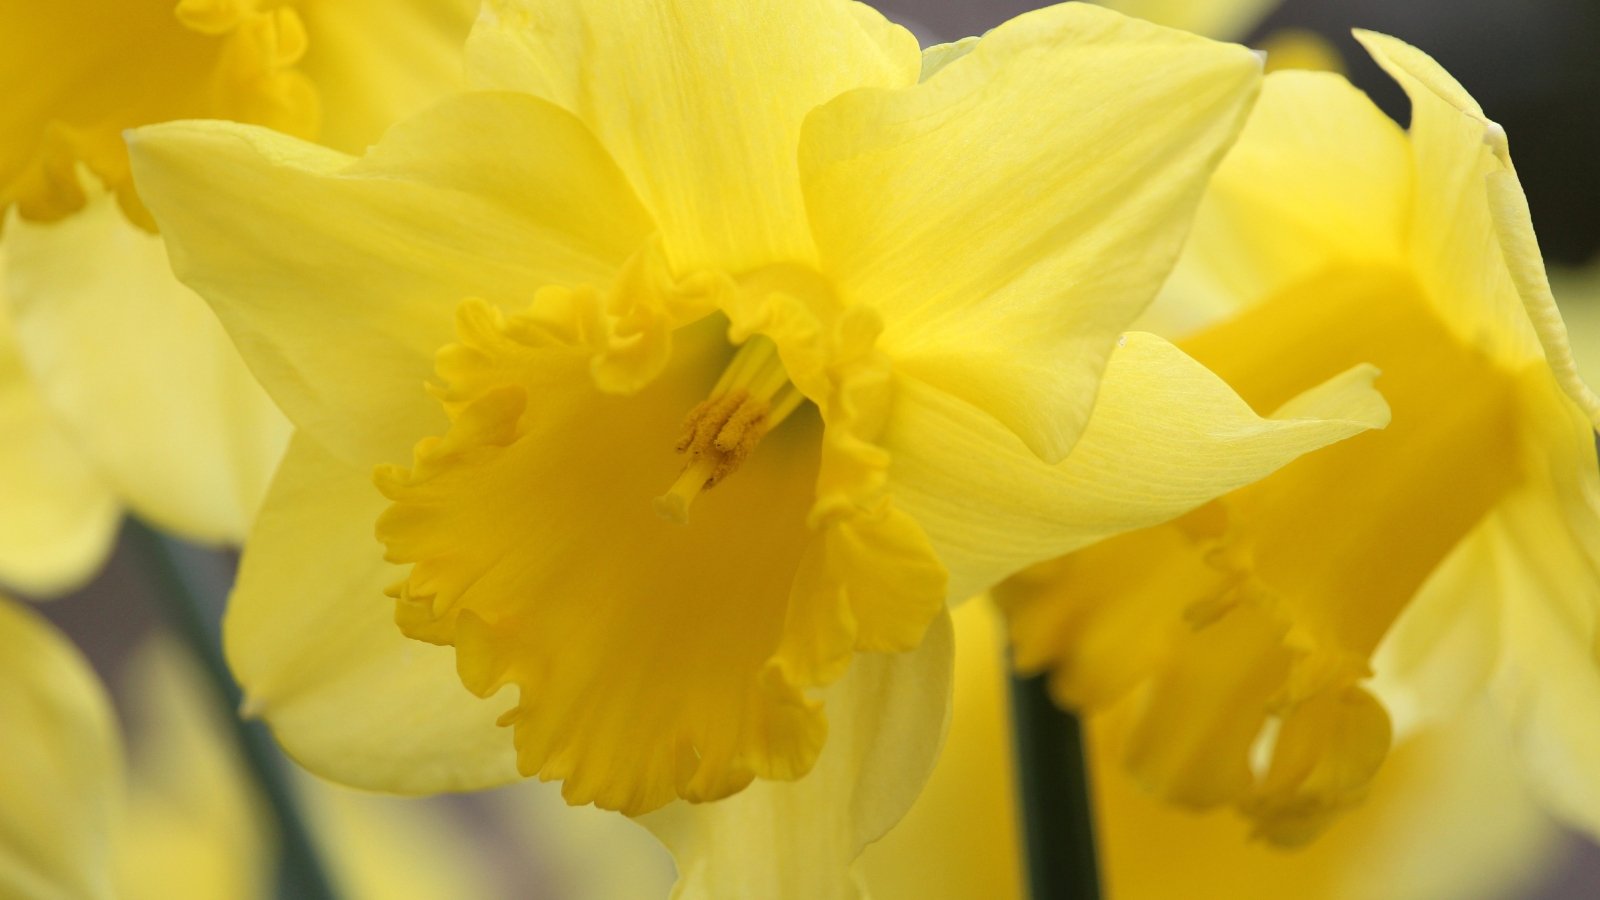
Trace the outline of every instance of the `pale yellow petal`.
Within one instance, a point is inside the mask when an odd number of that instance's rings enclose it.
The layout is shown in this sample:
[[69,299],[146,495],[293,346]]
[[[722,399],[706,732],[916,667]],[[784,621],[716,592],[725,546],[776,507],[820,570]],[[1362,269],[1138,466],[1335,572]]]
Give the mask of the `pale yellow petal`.
[[421,388],[432,372],[432,353],[450,340],[453,309],[468,294],[520,309],[546,284],[606,284],[651,228],[613,165],[576,120],[541,100],[508,94],[464,94],[396,127],[361,161],[260,129],[223,123],[178,123],[139,130],[130,140],[141,193],[163,227],[175,272],[210,302],[250,366],[292,421],[347,459],[365,464],[406,458],[416,437],[438,430],[443,417]]
[[898,379],[895,405],[882,440],[894,458],[889,475],[896,502],[920,523],[950,572],[950,597],[965,598],[1033,562],[1054,558],[1111,535],[1165,521],[1228,491],[1259,479],[1308,451],[1387,423],[1388,409],[1371,385],[1376,370],[1359,366],[1296,398],[1269,417],[1258,416],[1225,383],[1175,347],[1149,334],[1129,333],[1108,364],[1093,418],[1072,455],[1056,467],[1043,464],[1016,437],[977,409],[910,378]]
[[109,194],[99,193],[76,215],[55,224],[16,221],[8,232],[5,289],[12,301],[19,349],[47,404],[125,505],[158,526],[196,541],[242,541],[287,439],[288,425],[246,368],[230,340],[202,300],[173,276],[160,238],[130,224]]
[[1172,339],[1180,338],[1331,266],[1398,262],[1402,257],[1410,205],[1411,165],[1404,132],[1344,78],[1327,73],[1283,72],[1266,76],[1261,95],[1239,139],[1216,172],[1198,211],[1190,240],[1169,282],[1140,325]]
[[384,562],[371,528],[387,501],[372,487],[369,470],[344,464],[303,436],[294,438],[247,545],[224,625],[228,658],[246,694],[246,713],[266,719],[289,754],[316,774],[352,786],[402,793],[422,793],[479,788],[516,778],[510,735],[494,724],[502,708],[474,697],[461,686],[450,651],[405,638],[393,622],[394,606],[383,590],[404,577],[401,569]]
[[112,896],[110,846],[122,785],[119,742],[108,698],[89,666],[72,645],[37,614],[15,602],[0,598],[0,705],[0,826],[0,896],[36,898],[99,898]]
[[734,271],[774,262],[811,262],[815,254],[807,229],[795,158],[802,121],[811,109],[854,87],[896,87],[915,82],[921,61],[914,44],[869,10],[845,0],[748,0],[734,4],[704,0],[554,0],[490,0],[467,49],[469,76],[475,85],[525,91],[569,109],[593,130],[624,170],[661,226],[669,259],[683,272],[708,267]]
[[860,890],[849,869],[866,845],[882,836],[903,816],[917,796],[934,765],[946,724],[953,669],[953,635],[948,614],[931,625],[923,645],[902,654],[859,654],[848,674],[824,693],[829,719],[829,739],[813,770],[803,779],[790,783],[762,781],[731,798],[713,804],[691,805],[679,802],[641,819],[674,853],[681,877],[673,896],[681,898],[759,897],[822,900],[857,897]]
[[1501,585],[1496,572],[1498,527],[1491,516],[1462,538],[1432,573],[1390,627],[1373,656],[1375,688],[1392,717],[1397,733],[1406,734],[1419,727],[1454,716],[1482,695],[1499,657],[1501,634]]
[[300,8],[309,40],[299,66],[316,85],[323,112],[322,126],[315,136],[319,143],[356,155],[376,141],[390,125],[422,109],[464,84],[463,46],[480,3],[475,0],[342,0],[330,3],[309,3]]
[[981,897],[990,900],[1022,900],[1023,848],[1019,838],[1003,624],[991,603],[973,601],[955,609],[956,669],[951,730],[934,772],[916,804],[900,824],[864,852],[857,868],[870,895],[878,900],[916,900]]
[[118,895],[129,900],[209,900],[213,898],[265,898],[274,873],[274,848],[270,823],[238,756],[227,723],[222,719],[212,689],[204,681],[187,648],[167,636],[156,637],[137,649],[120,678],[130,702],[130,759],[127,808],[115,843]]
[[[1594,417],[1600,406],[1577,380],[1559,318],[1552,301],[1506,145],[1505,131],[1490,119],[1460,84],[1423,52],[1389,36],[1358,30],[1355,34],[1382,67],[1405,89],[1411,103],[1410,137],[1415,185],[1409,238],[1412,263],[1433,303],[1459,335],[1514,364],[1546,355],[1574,399],[1591,398],[1586,410]],[[1505,195],[1508,190],[1518,193],[1516,201]]]
[[852,92],[817,111],[807,121],[800,153],[807,204],[825,270],[847,300],[876,305],[886,324],[880,343],[901,371],[996,416],[1047,462],[1059,461],[1077,439],[1093,405],[1095,384],[1118,335],[1151,300],[1173,264],[1208,174],[1237,134],[1259,82],[1259,62],[1247,50],[1152,26],[1086,5],[1066,4],[1018,17],[992,31],[967,53],[912,89]]
[[[1600,490],[1592,450],[1581,496],[1529,490],[1510,499],[1486,522],[1499,597],[1499,649],[1488,691],[1511,727],[1524,772],[1548,809],[1592,836],[1600,836],[1600,715],[1600,527]],[[1576,500],[1588,508],[1586,527],[1575,528],[1559,507]]]
[[1417,170],[1418,190],[1413,235],[1420,263],[1432,277],[1436,303],[1457,317],[1469,335],[1511,357],[1524,360],[1542,354],[1564,392],[1584,411],[1592,424],[1600,425],[1600,398],[1579,377],[1566,332],[1549,285],[1526,200],[1511,159],[1505,130],[1491,120],[1458,82],[1427,55],[1405,43],[1378,33],[1358,31],[1356,36],[1406,91],[1412,103],[1411,135]]
[[[35,596],[62,593],[84,582],[98,570],[114,539],[121,510],[110,488],[78,444],[46,406],[34,382],[24,370],[4,304],[0,296],[0,432],[7,436],[0,444],[0,576],[0,583]],[[0,272],[6,263],[0,256]]]

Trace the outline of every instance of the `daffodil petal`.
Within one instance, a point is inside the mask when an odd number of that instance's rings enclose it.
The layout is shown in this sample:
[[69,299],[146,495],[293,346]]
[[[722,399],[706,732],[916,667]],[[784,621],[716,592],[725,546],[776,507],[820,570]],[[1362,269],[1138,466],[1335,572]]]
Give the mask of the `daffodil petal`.
[[219,897],[253,898],[273,876],[270,824],[233,745],[228,725],[187,648],[162,634],[142,644],[133,655],[120,678],[130,702],[128,804],[115,849],[118,895],[126,900],[202,900]]
[[[900,370],[994,415],[1048,463],[1064,458],[1090,415],[1096,383],[1117,336],[1149,302],[1170,271],[1209,173],[1237,134],[1259,82],[1260,63],[1247,50],[1156,27],[1084,4],[1065,4],[1017,17],[987,34],[972,50],[911,89],[854,91],[819,109],[807,121],[800,152],[806,199],[823,265],[847,299],[877,306],[886,324],[880,343]],[[984,147],[984,165],[972,165],[974,147]]]
[[1385,35],[1357,30],[1356,35],[1376,61],[1404,88],[1411,102],[1410,138],[1415,185],[1409,240],[1415,267],[1444,319],[1469,339],[1513,361],[1532,360],[1541,356],[1540,336],[1529,316],[1538,312],[1525,304],[1507,266],[1490,201],[1490,174],[1512,171],[1503,128],[1492,122],[1459,83],[1419,49]]
[[378,139],[390,125],[422,109],[463,84],[462,48],[480,3],[473,0],[344,0],[337,3],[313,3],[298,8],[310,39],[299,67],[316,85],[323,112],[322,125],[316,136],[319,143],[350,153],[359,153]]
[[1419,728],[1451,718],[1480,698],[1491,677],[1500,652],[1500,586],[1497,571],[1497,528],[1490,519],[1481,523],[1461,539],[1434,571],[1390,627],[1373,655],[1374,687],[1389,712],[1397,735],[1406,735]]
[[517,778],[510,735],[494,723],[502,707],[479,700],[461,686],[450,651],[405,638],[393,622],[394,606],[383,590],[403,577],[402,570],[383,561],[371,527],[387,503],[371,484],[370,471],[348,466],[304,436],[294,437],[247,544],[223,629],[229,661],[245,692],[246,713],[266,719],[287,751],[312,772],[348,785],[400,793],[424,793],[481,788]]
[[203,301],[173,276],[161,239],[129,223],[110,194],[99,192],[77,214],[54,224],[15,221],[7,235],[6,291],[12,300],[19,348],[45,402],[127,506],[159,526],[199,541],[242,541],[287,439],[289,426],[244,365],[227,336]]
[[1404,132],[1344,78],[1328,73],[1282,72],[1266,76],[1259,100],[1239,138],[1217,170],[1196,215],[1194,229],[1172,276],[1139,326],[1175,340],[1334,265],[1398,262],[1405,248],[1405,228],[1410,217],[1411,162]]
[[894,829],[865,850],[857,867],[871,896],[880,900],[923,900],[935,897],[982,897],[994,900],[1022,900],[1022,846],[1016,808],[1004,623],[992,603],[973,601],[953,610],[956,668],[950,732],[933,774],[911,811]]
[[1526,377],[1522,399],[1534,409],[1526,418],[1543,426],[1527,437],[1533,478],[1524,489],[1510,496],[1480,527],[1488,532],[1499,597],[1497,637],[1500,641],[1489,692],[1509,724],[1526,774],[1549,809],[1590,835],[1600,835],[1600,750],[1600,558],[1600,475],[1592,432],[1583,414],[1564,396],[1549,373],[1536,366]]
[[31,378],[25,372],[4,309],[0,306],[0,434],[7,436],[0,444],[0,497],[6,498],[0,509],[0,582],[33,595],[49,595],[67,591],[91,577],[110,550],[121,511],[109,487],[44,402]]
[[883,835],[907,812],[933,767],[946,725],[953,671],[954,640],[949,613],[940,614],[919,649],[899,654],[859,654],[848,673],[824,693],[830,728],[827,743],[812,772],[796,782],[759,781],[736,796],[711,804],[676,803],[640,819],[669,847],[681,873],[675,897],[850,898],[860,893],[849,868],[865,846]]
[[71,644],[33,611],[0,597],[0,696],[0,756],[6,763],[0,770],[0,894],[11,897],[112,897],[110,845],[122,781],[119,744],[108,698],[88,665]]
[[1071,456],[1056,466],[1045,465],[1012,434],[975,407],[912,378],[897,379],[895,403],[881,441],[893,456],[888,478],[898,505],[920,523],[950,573],[950,597],[965,598],[1030,564],[1061,555],[1114,534],[1163,522],[1237,487],[1254,482],[1308,451],[1387,423],[1388,409],[1371,385],[1377,370],[1359,366],[1290,401],[1268,418],[1256,415],[1225,383],[1174,346],[1152,335],[1131,332],[1109,360],[1093,417]]
[[661,226],[668,257],[683,272],[708,267],[734,271],[779,261],[809,262],[815,258],[797,175],[795,152],[805,114],[844,91],[863,86],[891,87],[914,83],[921,65],[914,39],[859,4],[836,0],[748,0],[734,4],[705,0],[490,0],[468,45],[468,75],[474,85],[525,91],[565,107],[586,123],[625,170]]
[[339,456],[363,464],[406,459],[417,436],[440,430],[444,418],[421,389],[432,373],[432,353],[451,339],[454,308],[468,294],[520,309],[545,284],[606,284],[651,228],[620,174],[579,122],[544,101],[506,93],[460,94],[392,129],[367,156],[359,160],[258,128],[215,122],[176,123],[140,129],[130,139],[140,192],[162,226],[176,273],[210,302],[257,377],[292,420]]

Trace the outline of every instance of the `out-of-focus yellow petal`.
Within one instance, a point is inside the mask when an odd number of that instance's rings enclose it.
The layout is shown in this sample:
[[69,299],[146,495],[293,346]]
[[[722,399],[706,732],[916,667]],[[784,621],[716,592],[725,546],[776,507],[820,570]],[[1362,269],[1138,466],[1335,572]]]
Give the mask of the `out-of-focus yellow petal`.
[[736,796],[711,804],[676,803],[640,819],[672,850],[681,876],[674,896],[686,898],[754,897],[783,898],[851,898],[860,892],[848,871],[865,846],[883,835],[906,813],[932,770],[947,721],[953,669],[954,640],[949,615],[942,615],[929,629],[921,647],[901,654],[857,654],[850,671],[824,693],[830,722],[828,741],[810,774],[796,782],[759,781]]
[[[1017,17],[992,31],[967,53],[909,91],[855,91],[818,110],[807,120],[800,151],[806,198],[823,266],[847,300],[877,306],[885,322],[880,344],[901,371],[995,415],[1048,463],[1065,457],[1090,415],[1096,382],[1118,335],[1154,296],[1175,259],[1210,170],[1236,135],[1259,82],[1259,61],[1241,47],[1221,45],[1085,5],[1066,4]],[[984,165],[973,165],[973,147],[984,147]]]
[[1591,432],[1582,416],[1558,391],[1547,373],[1534,369],[1522,397],[1533,408],[1528,418],[1544,427],[1527,438],[1535,462],[1532,486],[1511,497],[1483,523],[1497,576],[1500,647],[1489,692],[1511,725],[1524,770],[1548,808],[1592,836],[1600,836],[1600,693],[1600,473]]
[[1000,617],[990,603],[974,601],[955,610],[956,668],[951,728],[933,775],[914,806],[899,825],[863,853],[858,869],[866,888],[876,900],[924,900],[928,898],[988,898],[992,900],[1022,900],[1022,860],[1007,699],[1007,670]]
[[1379,264],[1399,261],[1403,253],[1412,177],[1405,133],[1344,78],[1326,73],[1281,72],[1266,77],[1260,99],[1240,137],[1218,169],[1197,214],[1190,240],[1169,282],[1140,325],[1175,340],[1266,298],[1332,265]]
[[[471,816],[477,812],[452,809],[449,799],[382,796],[355,791],[309,778],[298,780],[300,802],[314,824],[328,864],[343,893],[354,900],[433,900],[456,897],[473,900],[504,895],[495,881],[494,851],[506,852],[506,847],[477,840]],[[531,845],[516,850],[542,859],[549,851],[546,847]]]
[[459,89],[464,81],[462,48],[480,4],[477,0],[342,0],[333,3],[313,2],[300,7],[309,41],[298,66],[316,84],[323,112],[322,125],[314,137],[319,143],[356,155],[380,137],[389,126],[433,103],[448,91]]
[[[366,157],[357,160],[258,128],[211,122],[151,126],[130,138],[141,193],[160,222],[178,275],[208,298],[255,374],[296,425],[311,432],[333,452],[364,465],[405,459],[416,436],[440,430],[443,416],[420,388],[432,372],[432,353],[451,338],[454,307],[468,294],[520,309],[543,284],[607,284],[650,227],[619,172],[576,119],[541,100],[509,94],[460,94],[391,130]],[[499,152],[507,146],[522,148],[514,157]]]
[[1260,50],[1266,54],[1266,69],[1268,73],[1284,70],[1304,70],[1343,73],[1345,69],[1344,61],[1337,47],[1317,32],[1298,28],[1283,28],[1270,33],[1262,40]]
[[96,193],[81,212],[53,225],[16,221],[8,232],[5,289],[12,303],[19,350],[47,405],[125,504],[158,526],[199,541],[242,541],[287,439],[289,426],[248,371],[206,304],[173,276],[160,238],[129,224],[109,194]]
[[1010,432],[974,408],[909,378],[899,380],[894,408],[882,440],[894,456],[889,475],[895,500],[922,525],[950,573],[950,597],[965,598],[1035,561],[1052,558],[1120,532],[1162,522],[1237,487],[1259,479],[1306,452],[1387,423],[1388,409],[1370,385],[1376,370],[1359,366],[1289,401],[1266,419],[1256,414],[1223,381],[1172,345],[1149,334],[1130,333],[1108,363],[1094,415],[1072,455],[1057,467],[1043,464]]
[[1281,0],[1097,0],[1101,5],[1166,26],[1185,30],[1223,40],[1240,40],[1258,22],[1280,4]]
[[733,4],[701,0],[555,0],[490,0],[468,46],[469,75],[476,85],[525,91],[569,109],[592,129],[624,170],[661,226],[668,257],[681,272],[707,267],[734,271],[779,261],[812,262],[814,255],[796,168],[795,150],[806,113],[843,92],[861,86],[892,87],[915,83],[921,62],[914,38],[861,5],[838,0],[754,0]]
[[1199,900],[1273,900],[1286,897],[1326,900],[1379,897],[1401,900],[1457,900],[1514,896],[1539,878],[1558,845],[1556,833],[1516,777],[1503,730],[1480,704],[1445,726],[1427,730],[1396,746],[1364,802],[1330,826],[1313,845],[1288,851],[1251,837],[1249,824],[1228,812],[1190,813],[1143,792],[1121,767],[1124,718],[1118,711],[1097,719],[1090,728],[1094,797],[1104,880],[1108,895],[1123,900],[1165,900],[1181,884],[1183,897]]
[[204,900],[222,898],[266,898],[274,873],[274,848],[263,805],[251,787],[209,690],[182,646],[163,635],[138,649],[121,678],[131,705],[128,806],[115,838],[118,895],[133,900]]
[[393,603],[383,591],[403,577],[402,570],[383,561],[371,527],[387,501],[371,486],[370,472],[344,464],[302,435],[293,439],[246,547],[224,625],[229,660],[246,693],[246,712],[266,719],[287,751],[311,771],[348,785],[406,793],[469,790],[515,779],[512,741],[494,722],[501,708],[474,697],[460,685],[450,652],[405,638],[393,623]]
[[263,4],[253,0],[176,0],[172,2],[125,2],[121,0],[61,0],[46,4],[9,0],[0,5],[0,87],[9,99],[0,109],[0,220],[14,203],[23,219],[56,221],[81,209],[87,200],[83,173],[92,173],[136,222],[152,228],[131,181],[122,132],[132,127],[164,120],[214,118],[253,122],[293,134],[312,135],[317,130],[319,103],[315,86],[296,66],[308,38],[295,4]]
[[110,843],[122,787],[117,734],[108,699],[92,671],[76,649],[33,611],[0,597],[0,751],[0,871],[0,894],[9,897],[99,898],[112,896]]
[[[0,296],[0,434],[7,436],[0,444],[0,576],[1,583],[33,595],[50,595],[70,590],[92,576],[110,549],[121,512],[111,491],[73,437],[61,427],[23,367],[3,298]],[[0,255],[0,273],[6,262]]]

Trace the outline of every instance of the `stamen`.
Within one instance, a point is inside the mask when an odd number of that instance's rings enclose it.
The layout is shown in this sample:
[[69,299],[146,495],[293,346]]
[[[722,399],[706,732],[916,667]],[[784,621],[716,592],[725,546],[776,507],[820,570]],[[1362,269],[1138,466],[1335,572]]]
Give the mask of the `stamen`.
[[769,430],[789,416],[806,399],[789,381],[772,340],[758,336],[746,341],[724,371],[709,398],[696,405],[686,417],[674,450],[689,457],[685,467],[666,493],[656,498],[653,506],[659,515],[678,524],[687,524],[689,507],[701,491],[710,489],[738,469]]

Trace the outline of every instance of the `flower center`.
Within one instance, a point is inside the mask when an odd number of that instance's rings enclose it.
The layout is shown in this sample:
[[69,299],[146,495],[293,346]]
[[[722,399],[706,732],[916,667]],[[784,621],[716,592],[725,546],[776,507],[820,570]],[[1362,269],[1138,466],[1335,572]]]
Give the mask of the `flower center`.
[[768,431],[777,426],[802,404],[804,397],[790,381],[772,340],[756,335],[740,347],[706,400],[696,405],[685,418],[675,451],[687,457],[686,465],[666,493],[656,498],[653,505],[659,515],[678,524],[687,524],[689,508],[701,491],[714,487],[741,466]]

